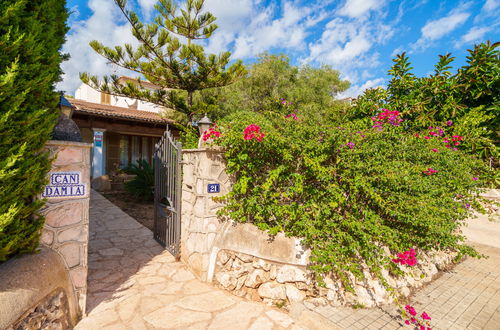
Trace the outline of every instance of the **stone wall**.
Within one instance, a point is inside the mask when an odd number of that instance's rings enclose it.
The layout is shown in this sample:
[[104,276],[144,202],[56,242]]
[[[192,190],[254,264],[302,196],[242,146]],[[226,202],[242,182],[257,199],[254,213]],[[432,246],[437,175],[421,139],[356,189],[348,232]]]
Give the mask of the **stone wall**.
[[[214,283],[220,287],[236,295],[253,300],[279,305],[306,300],[316,304],[330,304],[335,306],[360,304],[366,307],[389,303],[393,300],[378,280],[373,278],[368,271],[364,271],[366,279],[362,281],[356,280],[352,274],[347,274],[353,280],[356,296],[342,288],[340,280],[332,276],[324,278],[325,286],[321,287],[314,281],[315,275],[307,270],[310,251],[301,245],[299,239],[285,237],[282,233],[272,237],[251,224],[237,224],[231,221],[220,222],[215,213],[223,206],[211,199],[225,194],[231,189],[231,181],[225,172],[224,159],[219,151],[207,149],[183,150],[183,162],[181,258],[201,280]],[[441,270],[449,265],[454,255],[442,252],[419,254],[419,266],[405,268],[409,276],[401,277],[390,276],[388,272],[383,274],[390,284],[405,296],[409,295],[412,289],[417,288],[430,281]],[[208,193],[207,186],[213,183],[220,183],[220,193]]]
[[17,323],[7,328],[7,330],[33,330],[72,329],[69,316],[68,301],[64,291],[60,290],[57,290],[50,294],[35,306],[28,310],[25,315],[21,317]]
[[80,316],[76,296],[63,259],[58,253],[43,246],[38,254],[26,255],[12,259],[0,265],[0,329],[31,329],[35,330],[42,329],[72,329],[76,324]]
[[[209,263],[214,241],[220,226],[216,213],[222,205],[212,200],[212,197],[225,195],[231,187],[229,178],[225,172],[224,160],[220,151],[207,149],[196,149],[192,150],[183,150],[183,168],[181,219],[181,258],[201,280],[207,281],[208,275]],[[220,193],[208,193],[208,184],[220,184]]]
[[[78,188],[84,189],[75,194],[68,190],[54,196],[53,191],[45,191],[47,202],[42,212],[46,218],[41,237],[41,243],[60,254],[69,273],[79,304],[81,314],[85,314],[87,278],[87,256],[89,229],[90,164],[90,149],[93,144],[65,141],[49,141],[45,146],[55,158],[49,177],[58,173],[78,173]],[[49,182],[48,187],[58,183]],[[62,187],[71,188],[71,183]]]
[[[324,305],[328,304],[334,306],[359,305],[370,307],[391,303],[393,299],[377,279],[375,279],[365,270],[366,280],[356,280],[352,274],[348,274],[354,284],[356,294],[346,291],[339,279],[332,276],[324,276],[325,287],[321,286],[314,280],[316,276],[303,265],[281,263],[282,260],[268,260],[244,253],[227,250],[220,250],[217,256],[213,282],[218,286],[238,296],[275,305],[285,305],[296,302],[307,301],[317,305]],[[384,275],[390,285],[396,288],[403,296],[408,296],[412,290],[420,287],[431,280],[437,275],[439,270],[445,269],[451,262],[454,255],[440,252],[424,255],[420,254],[418,267],[404,267],[408,274],[404,277],[391,276],[387,271]]]

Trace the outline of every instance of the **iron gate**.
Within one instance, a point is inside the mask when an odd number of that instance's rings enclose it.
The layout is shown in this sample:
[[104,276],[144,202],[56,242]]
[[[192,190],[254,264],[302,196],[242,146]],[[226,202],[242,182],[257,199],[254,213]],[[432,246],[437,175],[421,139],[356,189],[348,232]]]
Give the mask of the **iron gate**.
[[182,147],[180,142],[177,142],[167,128],[164,135],[156,145],[154,156],[154,171],[155,177],[154,200],[154,238],[174,256],[177,258],[180,252],[180,245],[181,225],[180,221],[181,211],[181,173],[180,169]]

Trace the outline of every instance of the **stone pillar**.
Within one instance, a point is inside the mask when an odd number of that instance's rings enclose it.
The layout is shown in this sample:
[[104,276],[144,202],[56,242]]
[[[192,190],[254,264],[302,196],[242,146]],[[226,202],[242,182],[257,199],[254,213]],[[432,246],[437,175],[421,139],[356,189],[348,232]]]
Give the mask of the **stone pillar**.
[[94,144],[93,149],[92,174],[92,178],[97,178],[105,174],[105,151],[104,144],[105,146],[104,135],[105,129],[93,128],[93,140]]
[[232,187],[228,176],[225,171],[225,165],[223,155],[220,151],[209,149],[194,149],[192,150],[183,150],[182,212],[181,219],[181,258],[201,280],[206,281],[213,244],[220,226],[216,213],[223,205],[213,201],[213,197],[225,195]]
[[88,264],[87,257],[89,230],[90,165],[90,149],[93,145],[88,143],[61,141],[49,141],[45,146],[55,158],[49,176],[49,182],[41,197],[46,198],[47,202],[41,213],[45,216],[45,223],[41,237],[41,243],[59,253],[63,258],[74,288],[82,315],[85,315]]

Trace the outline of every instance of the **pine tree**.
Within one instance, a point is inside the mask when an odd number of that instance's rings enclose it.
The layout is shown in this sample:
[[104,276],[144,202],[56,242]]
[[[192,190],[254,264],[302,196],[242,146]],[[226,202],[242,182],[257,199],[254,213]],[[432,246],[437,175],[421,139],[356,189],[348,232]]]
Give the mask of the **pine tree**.
[[[114,0],[132,27],[132,33],[140,45],[135,49],[129,44],[112,48],[107,47],[95,40],[90,43],[91,47],[111,63],[141,74],[150,82],[160,87],[157,91],[144,88],[141,81],[124,83],[119,81],[119,77],[115,75],[105,76],[101,82],[94,76],[84,73],[80,75],[82,81],[102,92],[139,99],[179,111],[187,115],[191,121],[193,113],[193,94],[197,91],[229,85],[237,79],[243,76],[246,72],[242,62],[238,61],[228,67],[230,60],[230,52],[224,52],[218,55],[205,53],[203,46],[197,44],[194,40],[208,39],[218,27],[214,22],[216,18],[209,12],[203,12],[204,0],[187,0],[183,8],[179,8],[170,0],[161,0],[154,6],[158,13],[153,23],[145,24],[140,21],[136,13],[126,9],[127,0]],[[182,98],[182,94],[177,91],[187,91],[187,104]],[[178,37],[188,41],[183,44]]]
[[40,231],[44,220],[38,213],[44,202],[40,200],[35,200],[35,196],[41,192],[46,182],[46,176],[51,166],[49,156],[42,148],[50,137],[58,116],[58,94],[54,92],[54,85],[60,78],[61,72],[59,64],[66,57],[59,53],[67,31],[66,20],[68,16],[64,0],[0,0],[0,229],[0,262],[15,254],[34,251],[38,245]]

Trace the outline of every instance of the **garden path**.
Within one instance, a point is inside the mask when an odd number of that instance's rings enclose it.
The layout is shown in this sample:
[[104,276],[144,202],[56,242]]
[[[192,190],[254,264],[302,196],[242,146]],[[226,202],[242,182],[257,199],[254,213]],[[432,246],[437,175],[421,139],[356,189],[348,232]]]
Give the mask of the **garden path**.
[[87,309],[88,315],[74,328],[80,330],[89,329],[154,329],[163,328],[186,329],[305,329],[287,314],[279,310],[260,303],[246,301],[197,280],[185,267],[182,263],[178,262],[154,240],[152,232],[144,227],[99,194],[91,191],[88,293]]
[[[500,329],[500,222],[492,222],[487,220],[485,216],[479,216],[479,219],[470,219],[463,233],[469,238],[469,243],[476,247],[479,252],[489,257],[481,259],[469,258],[418,291],[411,299],[411,304],[419,312],[426,311],[432,318],[433,329],[473,329],[496,330]],[[326,318],[343,329],[412,329],[401,322],[397,321],[398,311],[394,306],[388,306],[381,308],[358,309],[326,307],[316,306],[306,303],[305,308],[318,317]],[[297,306],[299,310],[305,307]]]

